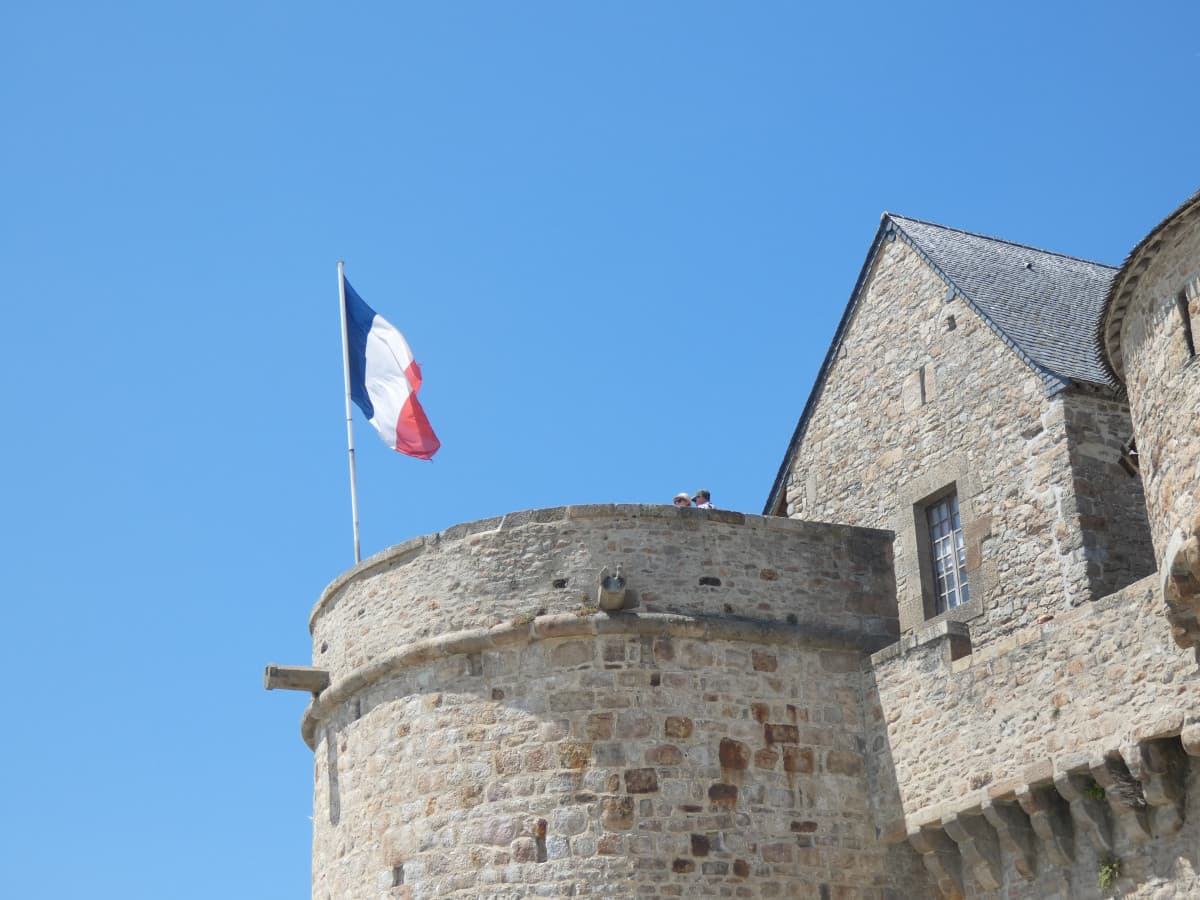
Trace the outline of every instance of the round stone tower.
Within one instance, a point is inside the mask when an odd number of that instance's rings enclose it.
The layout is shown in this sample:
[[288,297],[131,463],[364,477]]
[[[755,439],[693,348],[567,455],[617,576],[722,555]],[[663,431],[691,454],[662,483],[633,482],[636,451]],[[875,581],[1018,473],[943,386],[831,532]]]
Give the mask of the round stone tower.
[[311,616],[315,664],[331,676],[304,716],[302,735],[315,752],[314,898],[733,897],[847,897],[928,896],[933,889],[915,853],[876,841],[866,724],[877,712],[863,668],[864,655],[897,639],[890,533],[725,512],[650,506],[589,506],[530,511],[464,525],[393,547],[343,574],[324,591]]
[[1106,307],[1103,335],[1109,362],[1128,392],[1151,529],[1170,617],[1179,643],[1187,647],[1200,641],[1197,613],[1200,609],[1200,358],[1200,195],[1196,193],[1136,246],[1116,277]]

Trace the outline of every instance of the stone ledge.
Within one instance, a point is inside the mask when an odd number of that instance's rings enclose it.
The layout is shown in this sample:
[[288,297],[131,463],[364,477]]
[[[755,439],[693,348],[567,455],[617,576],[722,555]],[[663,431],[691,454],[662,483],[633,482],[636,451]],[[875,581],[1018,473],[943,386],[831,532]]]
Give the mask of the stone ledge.
[[812,647],[865,652],[872,649],[861,634],[803,625],[787,625],[750,619],[693,617],[675,614],[645,614],[621,613],[616,615],[594,614],[584,616],[560,614],[537,617],[526,623],[505,623],[488,628],[471,629],[418,641],[355,670],[314,697],[302,718],[301,735],[310,749],[315,749],[317,727],[354,694],[379,681],[395,671],[458,655],[552,639],[617,635],[661,636],[700,640],[726,640],[769,645],[795,643]]
[[969,628],[965,623],[947,619],[939,619],[902,635],[898,641],[872,654],[869,660],[872,666],[880,665],[905,656],[910,652],[923,648],[942,648],[943,643],[953,639],[969,638]]

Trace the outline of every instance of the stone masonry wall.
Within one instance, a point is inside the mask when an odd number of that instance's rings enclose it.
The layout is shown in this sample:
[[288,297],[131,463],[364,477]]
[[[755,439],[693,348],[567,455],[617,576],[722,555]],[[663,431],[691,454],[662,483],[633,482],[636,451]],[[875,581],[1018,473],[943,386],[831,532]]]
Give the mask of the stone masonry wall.
[[1123,896],[1167,898],[1200,894],[1200,799],[1197,795],[1200,746],[1200,674],[1193,655],[1179,652],[1162,617],[1154,576],[1116,594],[1057,614],[1052,621],[1028,626],[980,651],[951,660],[952,623],[940,623],[872,656],[877,701],[868,708],[868,759],[880,799],[875,809],[886,840],[909,838],[930,856],[931,872],[944,862],[960,866],[963,889],[969,897],[1048,898],[1101,896],[1096,875],[1101,860],[1119,858]]
[[787,488],[787,513],[791,517],[893,529],[901,628],[912,628],[934,614],[920,551],[919,503],[955,483],[964,524],[972,602],[949,616],[971,620],[971,638],[978,646],[1049,613],[1093,597],[1080,535],[1063,396],[1047,400],[1042,382],[960,298],[946,302],[947,286],[901,238],[884,243],[798,450]]
[[1197,357],[1189,358],[1177,299],[1183,294],[1188,302],[1194,344],[1200,347],[1200,223],[1194,215],[1163,235],[1162,242],[1138,277],[1135,292],[1120,329],[1125,380],[1131,403],[1157,558],[1161,563],[1173,532],[1177,529],[1186,534],[1200,529],[1200,364]]
[[317,728],[313,897],[322,900],[381,898],[673,897],[830,898],[881,900],[931,896],[932,885],[911,848],[877,843],[867,800],[860,697],[860,653],[844,646],[690,637],[674,626],[628,632],[597,632],[597,618],[565,616],[549,629],[562,637],[535,638],[555,617],[536,620],[527,641],[398,669],[362,690]]
[[1083,560],[1091,594],[1096,597],[1105,596],[1157,571],[1141,478],[1120,466],[1123,445],[1132,437],[1132,425],[1127,404],[1094,389],[1071,389],[1062,395],[1070,462],[1074,474],[1073,509],[1069,516],[1080,523],[1074,535],[1063,529],[1059,544]]
[[[682,897],[826,897],[886,900],[928,895],[933,886],[911,847],[879,845],[868,809],[862,693],[864,654],[893,641],[898,633],[888,532],[670,507],[605,506],[533,511],[457,528],[402,545],[363,563],[330,585],[313,612],[314,662],[333,677],[306,712],[302,732],[315,753],[314,898]],[[619,568],[628,583],[627,607],[608,615],[595,609],[599,571]]]
[[866,636],[875,650],[898,635],[889,533],[727,512],[648,505],[597,505],[527,511],[453,527],[438,534],[415,538],[372,557],[330,584],[310,616],[315,664],[330,670],[334,681],[408,642],[471,628],[487,628],[543,614],[574,612],[595,608],[601,569],[624,572],[632,607],[641,613],[672,612],[696,616],[738,616]]

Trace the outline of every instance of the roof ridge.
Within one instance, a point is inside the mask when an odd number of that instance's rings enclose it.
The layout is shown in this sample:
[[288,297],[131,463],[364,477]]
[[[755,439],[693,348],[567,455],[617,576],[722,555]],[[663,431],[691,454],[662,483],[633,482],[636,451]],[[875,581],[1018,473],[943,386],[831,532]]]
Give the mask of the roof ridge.
[[903,220],[983,239],[1044,254],[1085,263],[1116,271],[1119,267],[1089,259],[1033,246],[1019,242],[941,224],[917,218],[885,211],[882,217]]

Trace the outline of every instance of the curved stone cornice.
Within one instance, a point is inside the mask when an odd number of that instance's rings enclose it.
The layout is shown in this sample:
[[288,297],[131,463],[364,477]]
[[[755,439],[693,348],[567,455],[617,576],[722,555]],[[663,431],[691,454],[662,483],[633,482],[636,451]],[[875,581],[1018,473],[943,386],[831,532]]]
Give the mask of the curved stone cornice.
[[1130,302],[1136,291],[1142,275],[1152,263],[1158,251],[1172,234],[1200,218],[1200,192],[1199,190],[1148,233],[1132,250],[1114,280],[1105,304],[1105,311],[1101,321],[1101,340],[1108,363],[1117,379],[1124,383],[1124,363],[1121,342],[1121,330]]
[[809,625],[785,625],[764,620],[697,617],[669,614],[596,613],[588,615],[562,614],[540,616],[527,623],[505,623],[489,628],[470,629],[417,641],[358,668],[314,697],[302,718],[301,736],[311,749],[315,749],[317,727],[332,716],[335,710],[359,692],[399,671],[454,656],[528,644],[549,639],[624,635],[683,638],[706,641],[726,640],[765,645],[799,643],[810,647],[860,650],[866,653],[879,649],[879,641],[865,643],[861,634]]

